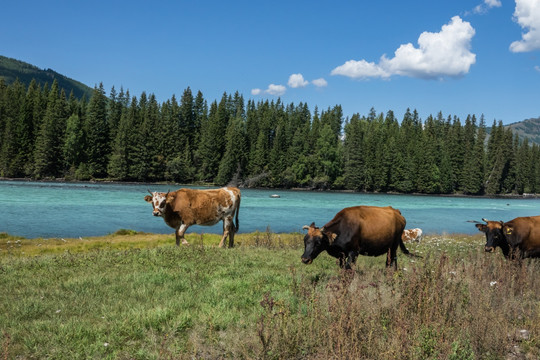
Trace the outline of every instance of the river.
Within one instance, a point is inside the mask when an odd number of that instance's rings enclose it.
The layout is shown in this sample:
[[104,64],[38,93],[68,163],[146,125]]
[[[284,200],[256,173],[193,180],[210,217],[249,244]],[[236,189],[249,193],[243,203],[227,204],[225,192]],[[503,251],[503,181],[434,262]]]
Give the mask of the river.
[[[240,212],[240,233],[269,230],[276,233],[300,232],[303,226],[314,222],[321,227],[340,210],[346,207],[360,205],[389,206],[400,209],[407,222],[407,228],[420,227],[425,234],[477,233],[477,228],[466,220],[510,220],[519,216],[540,215],[540,199],[530,199],[405,195],[299,191],[242,189],[242,198]],[[172,234],[174,230],[167,226],[161,218],[152,216],[152,206],[143,200],[148,190],[159,191],[174,190],[180,186],[170,185],[98,183],[40,182],[0,180],[0,232],[31,238],[68,238],[106,235],[124,229],[155,233]],[[206,233],[221,233],[221,223],[211,227],[193,226],[187,232]],[[278,194],[280,198],[271,198],[271,194]]]

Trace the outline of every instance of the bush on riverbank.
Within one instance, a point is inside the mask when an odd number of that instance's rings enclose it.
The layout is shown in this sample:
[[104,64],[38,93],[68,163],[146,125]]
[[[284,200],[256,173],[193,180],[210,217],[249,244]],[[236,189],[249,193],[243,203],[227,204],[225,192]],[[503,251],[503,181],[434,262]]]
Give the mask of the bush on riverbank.
[[83,239],[23,239],[0,235],[0,289],[7,289],[0,298],[0,358],[250,358],[269,358],[469,359],[532,358],[540,356],[540,280],[537,276],[540,266],[536,261],[508,262],[499,254],[484,254],[482,236],[429,236],[421,243],[406,244],[410,250],[423,255],[420,260],[398,255],[399,272],[385,271],[383,257],[374,258],[360,257],[354,272],[339,270],[334,259],[323,253],[311,266],[301,265],[302,234],[277,234],[267,233],[239,234],[234,249],[218,249],[219,235],[189,234],[190,247],[175,248],[172,235],[135,234]]

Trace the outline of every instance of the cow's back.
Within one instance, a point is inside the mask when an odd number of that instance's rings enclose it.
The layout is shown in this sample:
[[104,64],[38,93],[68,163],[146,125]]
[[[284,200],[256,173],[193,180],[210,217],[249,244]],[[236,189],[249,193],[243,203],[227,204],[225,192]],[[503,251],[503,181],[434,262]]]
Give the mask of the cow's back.
[[174,200],[171,203],[173,210],[181,216],[183,223],[200,224],[210,224],[215,223],[220,220],[225,216],[234,214],[237,207],[240,196],[240,190],[233,187],[226,187],[228,188],[202,190],[182,188],[173,193]]

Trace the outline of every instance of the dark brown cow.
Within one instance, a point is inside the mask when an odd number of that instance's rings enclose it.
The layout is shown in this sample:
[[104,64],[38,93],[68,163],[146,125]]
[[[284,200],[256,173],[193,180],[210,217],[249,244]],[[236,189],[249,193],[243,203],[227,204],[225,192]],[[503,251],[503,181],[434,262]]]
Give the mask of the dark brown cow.
[[391,207],[357,206],[343,209],[335,215],[333,219],[321,228],[316,227],[314,223],[309,226],[304,226],[308,231],[304,239],[305,251],[301,258],[303,263],[310,264],[322,251],[326,250],[328,254],[339,259],[340,266],[350,269],[358,255],[377,256],[387,253],[386,266],[392,266],[397,270],[397,251],[398,245],[405,254],[410,254],[403,243],[401,236],[407,222],[398,210]]
[[540,216],[535,216],[531,217],[519,217],[507,222],[499,221],[492,221],[481,219],[487,224],[478,223],[475,225],[478,229],[486,234],[486,239],[485,252],[492,252],[498,247],[500,247],[505,257],[518,257],[522,258],[533,257],[540,257]]
[[[241,195],[240,190],[234,187],[227,187],[219,189],[203,190],[187,189],[183,188],[173,192],[161,193],[163,192],[150,192],[151,196],[145,196],[145,201],[152,203],[154,216],[162,216],[166,224],[175,229],[176,241],[178,247],[181,239],[183,244],[188,244],[184,237],[184,235],[189,226],[194,225],[210,226],[215,224],[220,221],[223,221],[223,235],[219,246],[223,247],[225,243],[225,239],[229,236],[229,247],[233,247],[234,243],[234,234],[238,231],[239,225],[238,216],[240,205]],[[234,217],[236,217],[236,226],[234,223]]]

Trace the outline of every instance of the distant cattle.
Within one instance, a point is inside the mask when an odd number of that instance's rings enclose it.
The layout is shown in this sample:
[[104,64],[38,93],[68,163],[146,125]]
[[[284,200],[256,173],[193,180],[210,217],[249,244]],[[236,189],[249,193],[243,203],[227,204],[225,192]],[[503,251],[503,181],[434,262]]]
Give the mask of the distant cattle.
[[505,257],[516,258],[540,257],[540,216],[534,216],[532,217],[519,217],[507,222],[499,221],[490,221],[486,219],[482,219],[485,223],[476,222],[476,227],[486,234],[485,252],[493,252],[498,247],[500,247]]
[[391,207],[357,206],[343,209],[335,215],[335,217],[321,228],[316,227],[314,223],[309,226],[303,226],[308,231],[304,238],[305,249],[301,259],[303,263],[310,264],[322,251],[326,251],[330,255],[339,259],[340,266],[350,270],[358,255],[377,256],[387,253],[386,267],[392,266],[397,270],[397,251],[398,245],[405,254],[410,254],[403,243],[401,236],[405,226],[406,222],[400,211]]
[[[224,247],[226,238],[229,237],[229,247],[233,247],[234,243],[234,236],[239,228],[239,222],[238,220],[241,196],[240,190],[234,187],[226,187],[221,189],[199,190],[182,188],[176,191],[166,193],[149,191],[151,195],[146,195],[144,199],[152,204],[153,208],[153,216],[162,216],[166,224],[175,229],[176,241],[176,245],[179,246],[181,240],[183,244],[188,244],[184,237],[186,230],[192,225],[196,225],[211,226],[223,220],[223,235],[219,245],[220,247]],[[233,223],[236,219],[236,225]]]
[[405,242],[415,241],[417,242],[421,240],[422,236],[422,230],[419,228],[414,228],[412,229],[405,229],[402,234],[402,241]]

